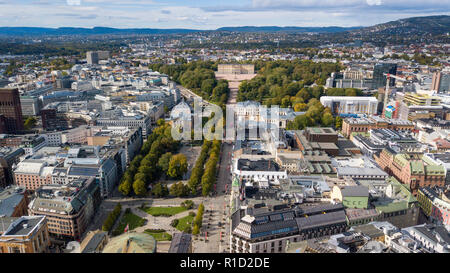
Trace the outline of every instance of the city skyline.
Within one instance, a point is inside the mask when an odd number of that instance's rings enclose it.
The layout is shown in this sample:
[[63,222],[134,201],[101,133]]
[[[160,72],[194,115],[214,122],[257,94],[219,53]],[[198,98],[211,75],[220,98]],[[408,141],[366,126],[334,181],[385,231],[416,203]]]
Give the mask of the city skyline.
[[17,1],[3,0],[0,5],[3,14],[0,20],[1,27],[89,27],[140,28],[183,28],[209,30],[230,26],[291,26],[308,27],[339,26],[344,27],[367,26],[410,17],[450,14],[450,1],[412,1],[400,0],[393,3],[382,0],[349,0],[341,1],[327,0],[323,1],[315,0],[304,0],[296,1],[290,0],[274,1],[270,0],[224,1],[190,1],[168,0],[163,1],[125,0],[59,0],[55,1],[37,0],[21,0]]

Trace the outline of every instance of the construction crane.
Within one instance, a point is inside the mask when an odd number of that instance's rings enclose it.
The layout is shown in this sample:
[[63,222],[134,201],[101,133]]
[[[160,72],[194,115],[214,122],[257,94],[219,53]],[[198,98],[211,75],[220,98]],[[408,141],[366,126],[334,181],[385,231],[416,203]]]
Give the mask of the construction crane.
[[389,93],[389,91],[390,79],[393,78],[397,80],[403,81],[407,81],[406,79],[399,77],[398,76],[387,73],[383,73],[384,76],[386,76],[386,85],[384,98],[383,113],[384,113],[383,116],[386,117],[386,109],[388,101]]

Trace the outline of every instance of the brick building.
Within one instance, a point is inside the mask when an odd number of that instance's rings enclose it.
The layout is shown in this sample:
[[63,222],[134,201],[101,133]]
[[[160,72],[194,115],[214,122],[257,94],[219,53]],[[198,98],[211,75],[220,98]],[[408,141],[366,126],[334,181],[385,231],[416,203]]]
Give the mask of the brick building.
[[415,126],[411,121],[405,120],[386,119],[374,116],[367,118],[347,118],[343,120],[342,128],[342,132],[345,137],[349,137],[355,132],[359,133],[363,133],[367,132],[372,129],[384,129],[382,128],[394,130],[410,131],[414,130]]
[[408,185],[412,193],[416,196],[417,191],[420,187],[437,186],[444,186],[446,171],[444,167],[437,165],[430,160],[428,160],[420,155],[413,155],[398,153],[389,148],[386,148],[381,151],[379,155],[374,155],[375,160],[382,169],[402,183]]
[[41,160],[36,160],[28,159],[20,162],[14,170],[14,175],[15,183],[20,186],[24,187],[28,190],[33,191],[42,186],[47,185],[52,183],[52,173],[54,169],[54,166],[49,166],[48,162]]

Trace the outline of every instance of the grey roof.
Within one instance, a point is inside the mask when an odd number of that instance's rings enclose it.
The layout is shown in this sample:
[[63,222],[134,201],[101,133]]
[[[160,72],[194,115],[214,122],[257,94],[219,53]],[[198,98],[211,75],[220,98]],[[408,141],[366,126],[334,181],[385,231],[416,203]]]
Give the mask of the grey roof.
[[3,235],[5,236],[18,235],[27,235],[46,217],[44,216],[24,216],[14,221]]
[[25,197],[21,194],[13,194],[4,199],[0,198],[0,215],[3,215],[10,216],[13,214],[16,207],[22,200]]
[[72,166],[69,171],[69,175],[80,176],[94,176],[98,175],[99,171],[97,166],[93,167],[83,166]]
[[382,170],[378,168],[362,167],[364,168],[356,167],[336,167],[338,175],[341,176],[384,176],[388,177],[388,174]]
[[81,253],[94,253],[99,245],[107,235],[107,233],[105,232],[97,232],[99,233],[95,233],[84,248]]
[[321,213],[325,211],[326,213],[345,209],[342,203],[337,203],[339,204],[327,204],[323,205],[315,206],[311,208],[306,208],[302,210],[303,214],[307,214],[308,215],[320,213]]
[[1,234],[7,230],[12,223],[18,219],[20,218],[18,217],[3,217],[1,218],[0,219],[0,234]]
[[298,218],[296,218],[297,225],[299,230],[302,230],[315,227],[340,223],[346,223],[346,215],[344,210],[339,210],[339,211],[322,214],[313,215],[308,217]]
[[440,237],[446,244],[450,244],[450,233],[442,226],[428,225],[424,225],[426,226],[417,226],[413,228],[420,232],[431,240],[436,243],[438,242],[438,237]]
[[257,161],[244,159],[239,159],[238,162],[238,168],[239,170],[248,171],[279,171],[279,167],[278,164],[271,160],[255,160]]
[[369,195],[368,188],[364,186],[359,185],[357,186],[347,186],[340,190],[343,196],[344,197],[368,197]]
[[232,232],[250,239],[259,238],[261,237],[297,233],[302,229],[315,226],[327,225],[337,223],[346,223],[346,217],[343,205],[339,204],[334,205],[328,204],[306,209],[297,208],[285,210],[271,211],[255,215],[245,220],[241,219],[240,223],[236,227]]

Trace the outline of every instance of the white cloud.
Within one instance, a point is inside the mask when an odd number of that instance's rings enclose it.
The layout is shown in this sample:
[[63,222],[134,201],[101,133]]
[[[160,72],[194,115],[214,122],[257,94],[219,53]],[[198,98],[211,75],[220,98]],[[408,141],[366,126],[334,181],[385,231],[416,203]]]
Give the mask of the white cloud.
[[81,5],[81,0],[67,0],[67,4],[73,6],[77,6]]
[[68,0],[52,1],[48,0],[20,1],[0,0],[2,13],[0,20],[0,26],[31,26],[54,27],[68,26],[87,27],[99,26],[125,28],[180,28],[213,29],[225,26],[237,26],[250,25],[265,26],[269,25],[290,26],[367,26],[408,17],[442,14],[450,14],[450,0],[431,0],[427,2],[415,0],[321,0],[250,0],[246,3],[233,5],[229,2],[227,8],[216,3],[220,1],[211,0],[208,8],[196,7],[191,7],[186,3],[170,5],[166,3],[143,0]]
[[367,4],[371,6],[376,5],[380,5],[384,3],[380,0],[367,0]]

